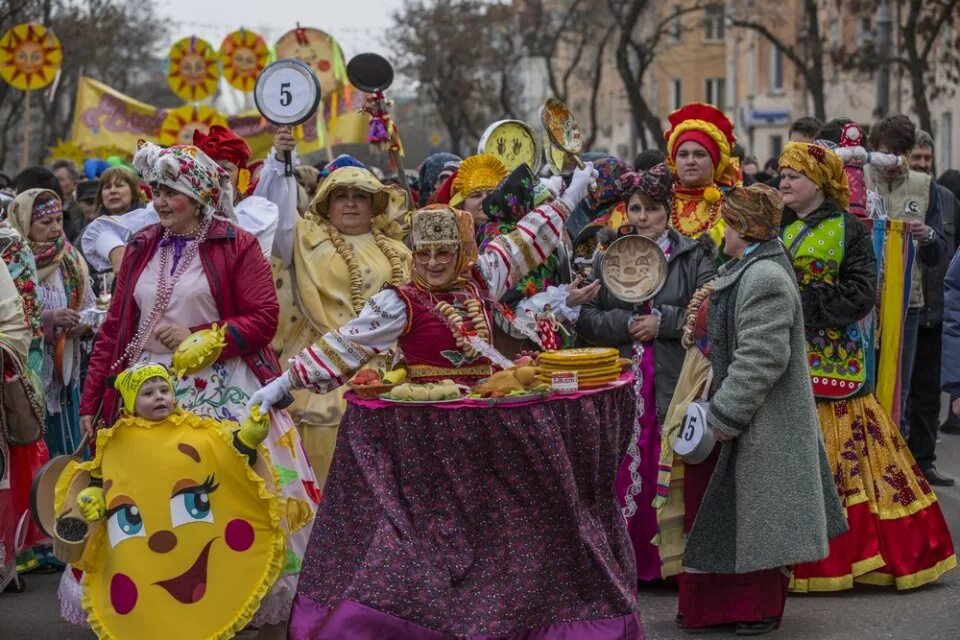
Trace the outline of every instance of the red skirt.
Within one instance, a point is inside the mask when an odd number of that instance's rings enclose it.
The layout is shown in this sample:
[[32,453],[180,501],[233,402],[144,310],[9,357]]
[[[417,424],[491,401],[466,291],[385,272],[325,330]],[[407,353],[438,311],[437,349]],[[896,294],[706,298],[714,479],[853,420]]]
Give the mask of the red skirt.
[[[684,628],[700,628],[744,622],[757,622],[764,618],[780,618],[783,614],[789,582],[789,575],[780,568],[740,574],[714,574],[685,572],[678,576],[679,592],[679,610]],[[707,459],[698,465],[685,465],[684,488],[684,532],[689,533],[692,527],[716,465],[720,449],[719,444]]]
[[[44,440],[40,439],[35,443],[27,445],[9,445],[10,457],[11,502],[16,523],[18,523],[23,514],[30,511],[30,493],[33,479],[37,472],[49,460],[49,454]],[[47,537],[31,517],[28,517],[28,527],[25,539],[25,547],[30,547],[47,541]]]

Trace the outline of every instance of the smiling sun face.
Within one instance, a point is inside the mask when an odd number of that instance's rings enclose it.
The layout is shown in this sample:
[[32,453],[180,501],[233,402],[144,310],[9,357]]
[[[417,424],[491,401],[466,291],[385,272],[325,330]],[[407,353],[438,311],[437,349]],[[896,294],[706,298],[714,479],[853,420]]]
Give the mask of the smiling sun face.
[[263,38],[252,32],[241,29],[228,35],[221,44],[220,55],[224,76],[231,86],[243,92],[249,92],[253,91],[257,77],[267,64],[269,57],[269,51]]
[[218,56],[210,44],[203,40],[195,37],[189,37],[176,42],[172,47],[169,54],[168,83],[176,95],[187,101],[194,102],[202,100],[210,96],[216,88],[220,73]]
[[185,145],[193,145],[193,136],[195,129],[207,134],[212,125],[228,126],[227,120],[222,114],[204,105],[197,106],[191,105],[185,105],[169,111],[163,121],[158,136],[158,143],[162,146],[169,146],[178,144]]
[[60,68],[62,60],[62,49],[59,41],[53,33],[41,25],[32,23],[13,26],[0,39],[0,77],[17,89],[27,91],[43,88],[53,81]]
[[263,485],[255,481],[245,459],[232,446],[217,422],[179,413],[157,426],[132,419],[121,420],[110,436],[97,443],[104,448],[100,458],[108,516],[100,530],[94,569],[86,574],[84,585],[93,617],[111,637],[149,640],[165,638],[200,639],[215,636],[220,630],[245,626],[277,575],[284,548],[284,538],[277,514],[279,499],[260,491]]

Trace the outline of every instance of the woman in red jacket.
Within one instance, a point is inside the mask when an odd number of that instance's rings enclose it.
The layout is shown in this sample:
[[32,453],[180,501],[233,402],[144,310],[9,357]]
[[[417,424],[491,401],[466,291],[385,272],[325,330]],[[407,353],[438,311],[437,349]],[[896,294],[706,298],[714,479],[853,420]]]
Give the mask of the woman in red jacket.
[[[270,344],[277,328],[279,309],[270,268],[254,236],[233,224],[232,195],[227,173],[195,146],[159,147],[148,143],[140,147],[133,164],[153,188],[155,208],[161,220],[138,233],[126,247],[107,318],[93,351],[81,401],[81,423],[86,433],[94,433],[94,417],[99,411],[106,426],[114,422],[119,408],[118,397],[107,379],[139,361],[170,364],[174,350],[193,332],[218,324],[226,326],[226,347],[218,360],[206,369],[176,380],[176,396],[181,406],[195,413],[220,419],[239,420],[250,395],[281,372]],[[288,563],[280,580],[253,621],[257,624],[285,622],[295,590],[299,560],[306,545],[318,498],[315,480],[291,419],[281,411],[273,411],[267,444],[273,464],[281,474],[283,495],[295,504],[288,543]]]

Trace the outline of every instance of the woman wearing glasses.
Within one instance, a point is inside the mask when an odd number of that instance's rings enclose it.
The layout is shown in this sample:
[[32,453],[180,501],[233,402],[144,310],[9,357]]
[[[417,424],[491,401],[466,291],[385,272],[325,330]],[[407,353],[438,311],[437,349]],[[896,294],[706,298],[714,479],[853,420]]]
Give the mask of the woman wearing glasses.
[[622,198],[626,205],[628,225],[621,227],[620,234],[635,233],[655,241],[668,259],[668,272],[664,286],[639,314],[633,304],[618,300],[604,286],[597,299],[583,305],[577,325],[578,334],[592,346],[619,348],[621,356],[632,359],[638,404],[634,436],[617,478],[617,491],[635,550],[639,580],[650,581],[676,573],[677,568],[666,564],[662,575],[661,555],[653,542],[659,531],[654,503],[658,487],[658,474],[661,451],[660,427],[664,422],[683,363],[685,350],[681,343],[687,307],[696,291],[716,276],[717,270],[704,245],[668,228],[668,219],[673,200],[673,177],[666,164],[659,164],[645,172],[624,174],[620,181]]

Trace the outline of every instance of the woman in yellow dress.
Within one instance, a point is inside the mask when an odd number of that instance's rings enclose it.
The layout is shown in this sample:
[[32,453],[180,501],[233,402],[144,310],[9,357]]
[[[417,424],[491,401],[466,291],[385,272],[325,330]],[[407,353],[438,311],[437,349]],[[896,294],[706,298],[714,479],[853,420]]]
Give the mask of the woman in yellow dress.
[[[409,279],[410,252],[401,241],[400,227],[391,219],[391,213],[398,211],[404,200],[403,191],[383,185],[367,169],[348,166],[336,170],[322,183],[308,211],[296,223],[292,236],[277,239],[292,245],[294,289],[299,317],[293,318],[291,331],[283,346],[280,361],[284,364],[329,331],[336,330],[355,318],[366,302],[386,284],[401,285]],[[321,487],[325,482],[336,441],[337,430],[346,405],[343,399],[345,388],[324,394],[316,394],[304,389],[294,392],[295,403],[289,408],[301,432],[301,437]],[[383,370],[385,364],[384,358],[379,358],[369,366]]]

